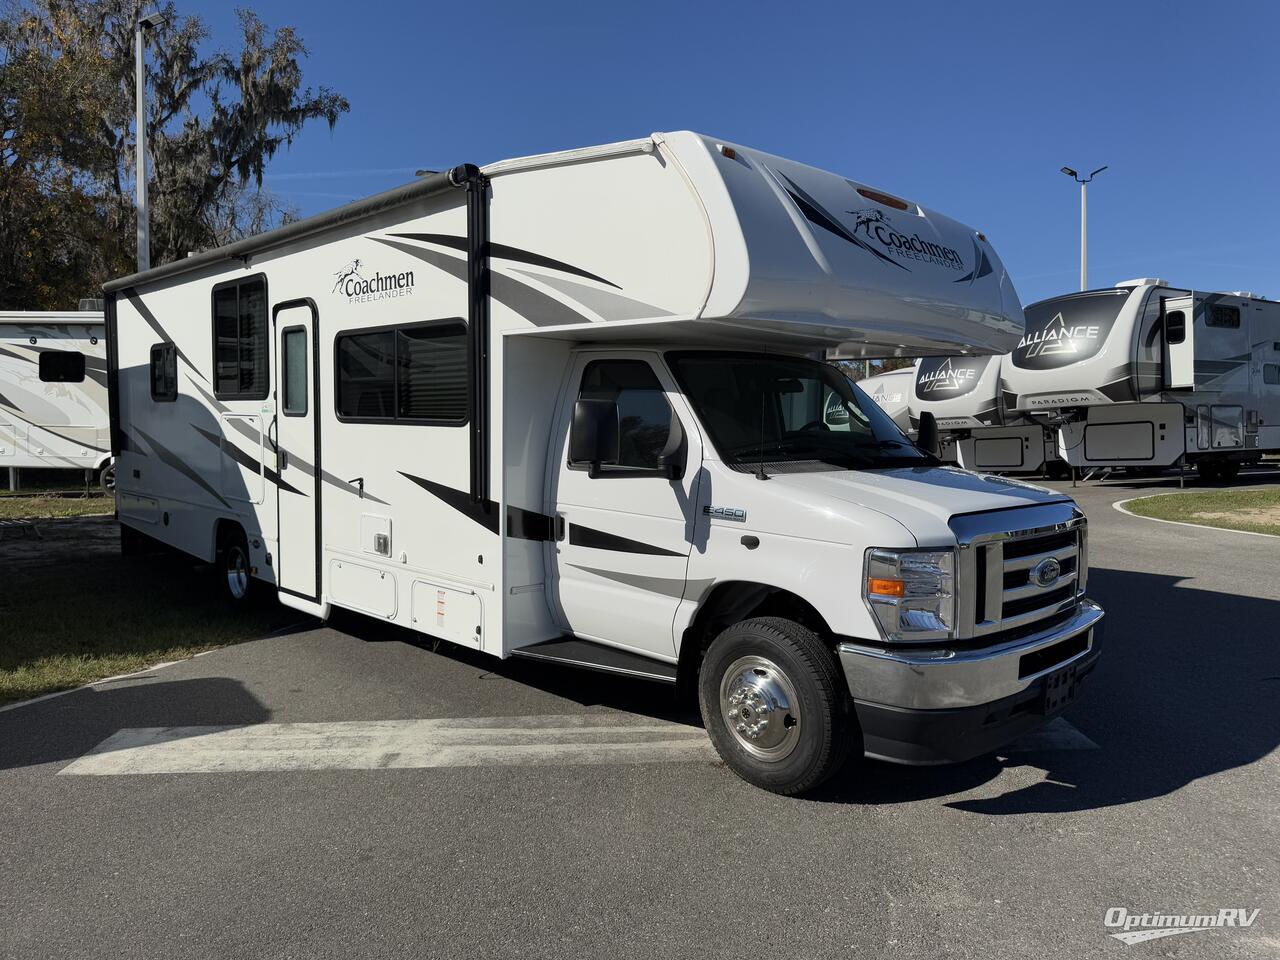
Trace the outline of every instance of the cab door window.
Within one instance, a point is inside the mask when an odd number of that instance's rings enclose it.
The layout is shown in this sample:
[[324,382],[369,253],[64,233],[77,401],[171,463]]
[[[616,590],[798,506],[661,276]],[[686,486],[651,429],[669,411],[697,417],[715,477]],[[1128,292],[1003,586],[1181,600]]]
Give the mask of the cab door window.
[[661,385],[649,364],[640,360],[613,359],[592,361],[585,366],[578,399],[614,400],[617,404],[619,427],[619,458],[616,467],[649,470],[660,468],[659,458],[667,444],[672,428],[673,413]]

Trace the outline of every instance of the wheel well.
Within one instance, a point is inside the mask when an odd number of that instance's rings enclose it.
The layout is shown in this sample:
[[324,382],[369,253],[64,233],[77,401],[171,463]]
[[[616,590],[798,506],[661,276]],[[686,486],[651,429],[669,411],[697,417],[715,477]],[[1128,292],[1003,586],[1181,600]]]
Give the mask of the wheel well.
[[247,537],[241,524],[234,520],[226,518],[220,518],[215,522],[214,533],[214,560],[220,557],[226,545],[232,537],[238,536],[247,542]]
[[710,643],[729,625],[749,618],[767,616],[784,618],[801,624],[825,639],[833,636],[825,620],[809,602],[791,591],[755,582],[732,581],[717,584],[702,603],[689,627],[683,633],[678,662],[678,685],[684,691],[696,691],[696,679],[701,662]]

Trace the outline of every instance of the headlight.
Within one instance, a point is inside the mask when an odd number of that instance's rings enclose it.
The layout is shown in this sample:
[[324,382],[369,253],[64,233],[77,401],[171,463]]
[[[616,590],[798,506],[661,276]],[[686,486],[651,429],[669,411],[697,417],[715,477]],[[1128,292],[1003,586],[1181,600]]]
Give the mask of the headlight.
[[863,592],[869,608],[877,621],[883,639],[890,642],[930,641],[951,638],[955,622],[955,551],[892,550],[872,548],[867,553]]

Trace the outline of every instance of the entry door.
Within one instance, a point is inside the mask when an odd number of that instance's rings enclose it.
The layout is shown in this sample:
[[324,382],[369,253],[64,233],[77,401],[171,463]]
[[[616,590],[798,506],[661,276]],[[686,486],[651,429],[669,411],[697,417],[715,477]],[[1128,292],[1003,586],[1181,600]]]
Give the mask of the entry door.
[[1192,295],[1174,298],[1165,298],[1162,302],[1166,352],[1165,361],[1165,387],[1169,389],[1190,389],[1195,387],[1195,332],[1194,317],[1195,299]]
[[[696,489],[701,467],[701,442],[667,373],[653,354],[631,352],[578,358],[557,430],[557,472],[553,495],[557,512],[557,538],[552,543],[553,594],[565,629],[578,636],[668,658],[674,657],[673,618],[684,591],[695,522]],[[594,470],[567,462],[574,402],[579,398],[615,400],[619,410],[619,462]],[[673,428],[684,436],[683,476],[673,480],[660,473],[658,459],[672,435]]]
[[279,589],[312,600],[319,600],[320,480],[318,420],[319,392],[317,369],[317,312],[310,299],[277,305],[274,312],[277,363],[276,390],[277,503],[278,539],[276,562]]

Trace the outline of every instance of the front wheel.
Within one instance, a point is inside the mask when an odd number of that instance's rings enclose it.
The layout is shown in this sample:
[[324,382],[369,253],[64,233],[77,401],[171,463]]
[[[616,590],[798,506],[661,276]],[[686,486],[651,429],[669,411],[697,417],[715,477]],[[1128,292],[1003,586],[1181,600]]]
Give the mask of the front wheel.
[[253,597],[253,580],[247,543],[241,532],[237,531],[227,537],[221,555],[220,572],[224,595],[234,606],[243,606]]
[[743,780],[773,792],[793,796],[817,786],[843,766],[855,734],[847,690],[833,655],[814,632],[792,621],[779,618],[757,618],[740,622],[723,631],[712,643],[700,668],[699,699],[704,724],[720,756]]

